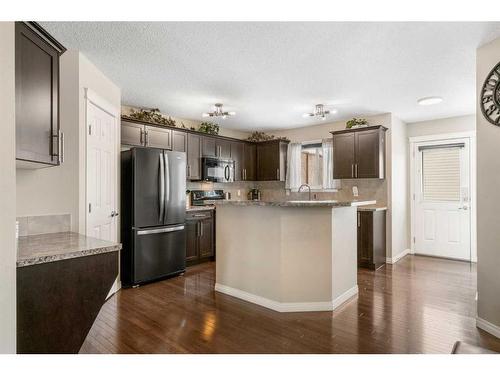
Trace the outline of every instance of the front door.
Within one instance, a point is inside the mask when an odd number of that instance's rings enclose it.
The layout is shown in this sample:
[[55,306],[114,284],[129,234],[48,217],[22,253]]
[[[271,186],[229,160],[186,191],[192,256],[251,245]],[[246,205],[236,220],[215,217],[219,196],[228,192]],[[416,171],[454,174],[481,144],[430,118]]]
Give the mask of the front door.
[[88,236],[115,242],[118,240],[117,235],[117,160],[118,156],[117,133],[118,119],[88,99],[87,104],[87,217],[86,231]]
[[471,221],[470,198],[470,150],[468,138],[442,141],[415,143],[415,197],[415,226],[414,253],[471,261]]

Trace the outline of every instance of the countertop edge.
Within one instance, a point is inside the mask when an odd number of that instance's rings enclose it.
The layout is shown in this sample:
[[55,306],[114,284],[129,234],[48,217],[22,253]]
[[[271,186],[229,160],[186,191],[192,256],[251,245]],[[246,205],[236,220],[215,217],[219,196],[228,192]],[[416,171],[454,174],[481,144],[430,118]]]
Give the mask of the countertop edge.
[[357,207],[376,204],[376,200],[350,201],[338,201],[334,202],[320,201],[312,201],[308,202],[304,201],[278,201],[274,202],[264,201],[258,201],[244,200],[238,201],[235,200],[231,201],[215,201],[210,203],[216,206],[231,206],[248,207],[252,206],[263,207],[297,207],[308,208],[323,207],[328,208],[351,207]]
[[117,243],[109,246],[95,248],[71,252],[62,254],[58,254],[42,256],[35,256],[27,258],[21,259],[16,260],[16,268],[20,268],[35,265],[50,263],[65,260],[72,259],[89,256],[102,254],[106,253],[119,251],[123,248],[121,243]]

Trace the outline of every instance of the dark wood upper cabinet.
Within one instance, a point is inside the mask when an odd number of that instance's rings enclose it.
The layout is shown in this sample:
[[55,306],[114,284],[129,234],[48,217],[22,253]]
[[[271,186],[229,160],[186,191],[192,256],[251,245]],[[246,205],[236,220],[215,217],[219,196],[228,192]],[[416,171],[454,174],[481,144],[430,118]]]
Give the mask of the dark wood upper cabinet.
[[142,124],[121,120],[121,144],[132,146],[144,146],[144,132],[145,126]]
[[16,163],[17,167],[38,168],[59,165],[63,160],[63,136],[59,126],[59,57],[66,50],[42,28],[35,22],[15,22],[15,81],[16,103]]
[[372,269],[376,269],[385,264],[386,260],[386,211],[358,211],[357,249],[358,257],[358,266]]
[[205,156],[210,157],[214,157],[218,156],[217,154],[216,143],[216,139],[213,137],[202,136],[202,156],[205,157]]
[[254,143],[243,143],[243,156],[242,177],[243,181],[257,181],[256,171],[257,149],[257,145]]
[[201,166],[202,144],[202,137],[196,134],[188,133],[187,136],[187,179],[192,180],[201,180]]
[[348,133],[344,134],[333,134],[333,154],[334,166],[333,175],[334,179],[344,179],[355,178],[354,170],[355,160],[355,133]]
[[231,158],[231,146],[232,142],[224,139],[217,139],[216,142],[216,156],[222,158],[227,159]]
[[333,156],[334,160],[333,165],[334,170],[333,173],[335,179],[368,178],[372,178],[385,179],[385,134],[386,128],[382,126],[370,126],[370,127],[358,129],[348,129],[340,131],[332,132],[333,140]]
[[165,149],[170,150],[172,147],[172,140],[171,142],[172,130],[163,128],[151,126],[145,126],[145,146],[149,147]]
[[231,142],[230,150],[231,152],[230,158],[235,161],[235,169],[234,173],[235,177],[235,181],[240,181],[242,180],[244,175],[243,166],[243,155],[244,143],[235,141],[236,142]]
[[286,165],[286,158],[288,142],[280,140],[271,140],[273,141],[268,141],[257,143],[257,181],[285,181]]
[[172,150],[174,151],[183,152],[187,152],[187,136],[188,134],[184,132],[172,130]]

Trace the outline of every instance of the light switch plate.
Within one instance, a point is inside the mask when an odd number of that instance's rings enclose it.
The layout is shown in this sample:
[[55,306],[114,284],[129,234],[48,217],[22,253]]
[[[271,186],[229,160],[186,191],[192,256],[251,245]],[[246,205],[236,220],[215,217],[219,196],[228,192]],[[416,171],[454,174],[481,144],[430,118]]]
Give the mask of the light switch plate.
[[359,195],[358,189],[357,186],[353,186],[352,189],[353,195],[354,197],[358,197]]

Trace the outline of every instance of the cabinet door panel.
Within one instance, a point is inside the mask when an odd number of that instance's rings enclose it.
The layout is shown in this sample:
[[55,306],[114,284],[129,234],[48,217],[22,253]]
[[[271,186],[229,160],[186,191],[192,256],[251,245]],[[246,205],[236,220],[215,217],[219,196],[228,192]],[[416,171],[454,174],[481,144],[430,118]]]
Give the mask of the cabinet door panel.
[[358,265],[365,267],[371,267],[373,260],[373,221],[372,212],[358,212]]
[[361,131],[356,133],[356,176],[358,178],[379,178],[379,163],[380,157],[379,153],[380,139],[380,132],[377,128],[376,130]]
[[235,181],[241,181],[243,178],[243,143],[241,142],[232,142],[231,147],[231,159],[235,161]]
[[47,44],[33,31],[23,23],[16,23],[15,28],[16,32],[15,41],[15,60],[16,70],[15,74],[16,96],[16,158],[29,161],[55,165],[59,164],[57,144],[57,137],[59,129],[58,116],[59,56],[58,52]]
[[147,131],[145,142],[146,140],[146,146],[156,148],[166,149],[171,150],[171,129],[164,129],[156,127],[152,127],[146,126],[146,133]]
[[256,144],[243,143],[243,160],[244,180],[249,181],[254,181],[257,179],[256,172]]
[[125,121],[122,121],[121,126],[121,144],[135,146],[142,146],[144,141],[143,136],[144,129],[144,125],[134,123]]
[[200,225],[199,248],[199,252],[200,258],[210,257],[214,255],[214,242],[213,229],[214,227],[213,222],[214,222],[212,218],[208,219],[204,219],[199,221]]
[[173,151],[186,152],[187,150],[187,133],[178,131],[172,131],[172,149]]
[[279,179],[280,169],[280,150],[278,142],[271,142],[267,143],[257,144],[257,181],[271,181]]
[[202,137],[202,156],[208,156],[215,157],[217,156],[216,147],[216,142],[215,138],[209,137],[204,137],[206,136]]
[[201,180],[201,147],[202,137],[198,135],[192,134],[189,133],[187,137],[187,178],[190,180]]
[[216,155],[221,158],[227,159],[231,158],[231,144],[232,142],[224,140],[217,140],[216,143],[216,149],[217,153]]
[[198,240],[198,220],[186,220],[186,261],[190,261],[198,259],[199,255]]
[[347,133],[345,134],[337,134],[333,135],[333,157],[334,161],[333,163],[334,169],[333,173],[334,179],[347,179],[354,178],[355,150],[355,133]]

